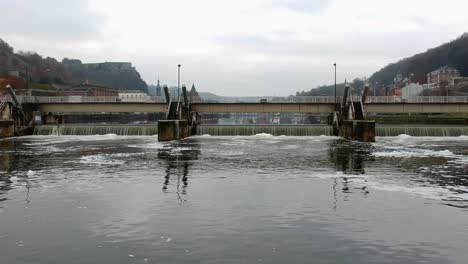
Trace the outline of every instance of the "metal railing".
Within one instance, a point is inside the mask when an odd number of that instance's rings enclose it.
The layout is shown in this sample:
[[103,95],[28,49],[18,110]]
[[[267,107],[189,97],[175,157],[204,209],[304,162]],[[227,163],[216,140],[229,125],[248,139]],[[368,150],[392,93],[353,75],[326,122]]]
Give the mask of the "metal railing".
[[199,98],[197,102],[204,103],[335,103],[335,97],[331,96],[299,96],[279,97],[273,96],[275,97],[266,97],[259,96],[255,97],[205,97]]
[[6,96],[0,96],[0,111],[2,111],[7,103],[10,102],[11,99],[10,96],[4,95]]
[[[124,99],[114,96],[19,96],[20,103],[107,103],[167,103],[164,97],[150,97],[134,99]],[[260,97],[200,97],[193,103],[314,103],[333,104],[336,98],[332,96],[300,96],[278,97]],[[468,103],[468,96],[420,96],[408,97],[386,96],[367,96],[365,104],[408,103]],[[361,100],[361,96],[352,96],[350,99],[357,102]],[[336,101],[341,103],[342,97],[337,97]]]
[[365,103],[422,103],[468,103],[468,96],[417,96],[409,97],[387,96],[368,96]]
[[132,99],[120,98],[116,96],[18,96],[19,100],[23,103],[85,103],[165,103],[165,99],[161,97],[150,97],[138,99]]

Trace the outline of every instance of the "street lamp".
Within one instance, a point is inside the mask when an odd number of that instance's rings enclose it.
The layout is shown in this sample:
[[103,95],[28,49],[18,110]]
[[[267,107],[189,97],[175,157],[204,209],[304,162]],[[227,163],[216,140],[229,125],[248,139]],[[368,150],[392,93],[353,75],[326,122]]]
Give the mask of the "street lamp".
[[337,91],[336,78],[336,62],[333,64],[334,68],[334,74],[335,72],[334,77],[334,96],[335,110],[337,106],[337,93],[336,89]]
[[181,64],[178,64],[178,100],[180,100],[180,72]]

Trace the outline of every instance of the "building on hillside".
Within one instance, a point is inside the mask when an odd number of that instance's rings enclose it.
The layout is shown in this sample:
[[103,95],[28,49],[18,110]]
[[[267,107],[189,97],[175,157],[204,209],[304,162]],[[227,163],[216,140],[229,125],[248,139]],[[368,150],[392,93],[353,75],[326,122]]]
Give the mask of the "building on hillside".
[[145,101],[149,99],[149,95],[146,93],[142,91],[136,90],[128,90],[124,91],[118,91],[118,95],[119,99],[123,102],[138,102]]
[[118,96],[118,92],[108,87],[107,87],[85,83],[81,84],[72,86],[63,86],[57,87],[57,96]]
[[456,88],[462,86],[468,86],[468,77],[452,77],[449,83],[449,86]]
[[402,96],[402,88],[397,86],[393,87],[393,88],[389,90],[387,95],[392,96]]
[[450,95],[453,91],[455,89],[459,86],[464,82],[464,77],[460,77],[460,71],[452,67],[446,65],[431,72],[427,74],[427,84],[424,85],[424,94],[434,96],[446,96]]
[[191,91],[190,89],[189,95],[191,102],[195,102],[200,101],[201,98],[200,97],[196,89],[194,84],[192,84]]
[[149,95],[154,96],[162,96],[162,88],[160,84],[160,80],[158,78],[157,83],[157,85],[156,86],[152,85],[148,86],[148,91]]
[[135,70],[135,69],[130,62],[105,62],[101,63],[86,63],[82,65],[87,69],[103,69],[113,71],[131,71]]
[[408,97],[419,96],[423,93],[424,89],[424,86],[419,84],[420,83],[411,83],[402,88],[402,97]]
[[431,72],[427,74],[427,83],[429,84],[436,83],[434,84],[439,84],[442,82],[447,81],[445,82],[450,82],[451,78],[458,77],[460,77],[460,72],[459,70],[452,67],[446,65]]

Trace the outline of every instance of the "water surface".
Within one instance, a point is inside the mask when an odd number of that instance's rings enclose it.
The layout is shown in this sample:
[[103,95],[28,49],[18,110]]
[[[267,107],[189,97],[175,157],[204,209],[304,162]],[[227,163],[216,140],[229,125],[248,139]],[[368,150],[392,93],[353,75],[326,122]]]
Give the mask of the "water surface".
[[404,136],[380,138],[374,144],[350,142],[333,137],[275,137],[263,134],[249,137],[221,137],[199,136],[178,142],[158,142],[157,137],[91,136],[34,136],[0,141],[0,263],[396,263],[468,263],[468,137],[438,138]]

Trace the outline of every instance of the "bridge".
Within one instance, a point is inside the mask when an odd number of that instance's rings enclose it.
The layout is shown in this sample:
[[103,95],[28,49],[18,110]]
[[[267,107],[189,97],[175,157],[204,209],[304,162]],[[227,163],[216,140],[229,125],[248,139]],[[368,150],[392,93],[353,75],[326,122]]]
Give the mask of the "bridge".
[[[291,96],[289,97],[228,97],[196,98],[192,103],[192,111],[200,113],[321,113],[330,114],[335,111],[335,101],[339,103],[342,97],[323,96]],[[166,112],[168,106],[166,100],[162,97],[150,97],[142,100],[122,101],[119,97],[107,96],[98,97],[74,96],[59,97],[31,96],[18,96],[23,105],[35,106],[37,110],[43,113],[102,113],[135,112]],[[468,113],[468,96],[420,96],[407,98],[386,96],[367,96],[365,103],[366,113]],[[356,96],[351,99],[358,102],[360,97]]]

